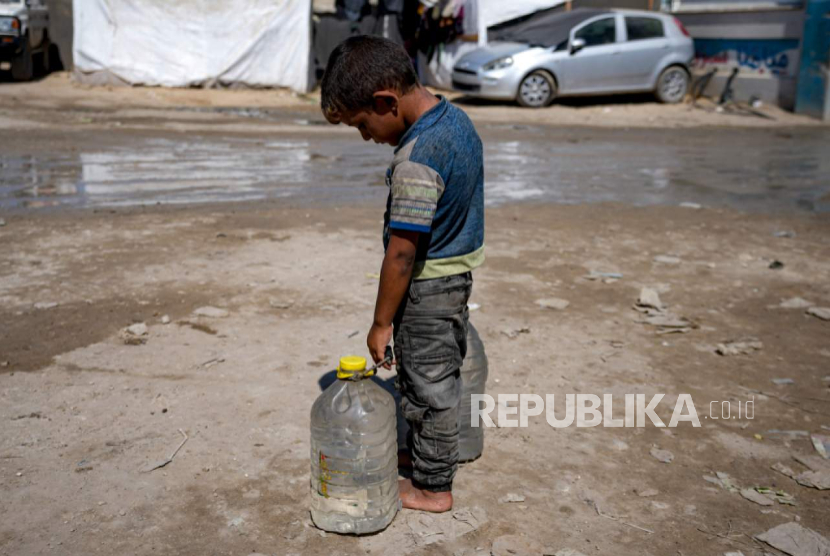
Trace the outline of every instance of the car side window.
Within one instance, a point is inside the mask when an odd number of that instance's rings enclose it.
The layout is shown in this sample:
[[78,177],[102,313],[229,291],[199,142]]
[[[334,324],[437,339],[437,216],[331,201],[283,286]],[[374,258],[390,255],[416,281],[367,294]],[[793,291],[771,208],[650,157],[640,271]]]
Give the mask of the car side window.
[[616,23],[614,17],[608,17],[593,22],[583,27],[575,32],[574,37],[584,39],[587,47],[612,43],[616,42]]
[[660,38],[665,36],[662,21],[658,19],[649,17],[625,17],[627,36],[628,41],[644,40],[654,38]]

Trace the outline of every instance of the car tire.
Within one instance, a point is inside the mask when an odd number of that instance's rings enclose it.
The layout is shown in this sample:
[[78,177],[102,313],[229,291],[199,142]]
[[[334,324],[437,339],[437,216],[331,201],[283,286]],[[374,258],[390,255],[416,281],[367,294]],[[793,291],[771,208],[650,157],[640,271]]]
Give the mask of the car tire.
[[685,69],[679,66],[671,66],[662,71],[658,78],[655,90],[655,95],[661,103],[671,104],[678,103],[684,100],[688,92],[690,83],[690,75]]
[[24,44],[23,48],[19,55],[13,59],[11,68],[12,78],[17,81],[28,81],[32,79],[34,75],[34,64],[32,51],[28,36],[23,37]]
[[551,74],[542,70],[537,70],[527,75],[520,83],[517,96],[517,101],[521,106],[531,108],[540,108],[548,106],[554,99],[557,93],[556,83]]

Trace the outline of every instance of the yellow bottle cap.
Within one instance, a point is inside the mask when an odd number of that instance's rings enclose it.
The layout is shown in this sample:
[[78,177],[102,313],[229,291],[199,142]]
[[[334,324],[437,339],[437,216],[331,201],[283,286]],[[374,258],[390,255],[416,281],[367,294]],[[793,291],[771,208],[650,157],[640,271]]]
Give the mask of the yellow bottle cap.
[[364,357],[354,356],[346,356],[341,358],[337,372],[337,379],[347,379],[353,377],[357,373],[365,371],[367,362]]

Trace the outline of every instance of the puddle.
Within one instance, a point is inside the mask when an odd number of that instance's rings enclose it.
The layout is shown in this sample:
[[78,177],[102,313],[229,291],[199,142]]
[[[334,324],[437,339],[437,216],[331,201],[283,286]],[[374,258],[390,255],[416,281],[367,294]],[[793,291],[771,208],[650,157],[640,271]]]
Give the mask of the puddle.
[[[488,206],[518,202],[549,202],[569,204],[592,202],[619,202],[638,205],[696,203],[712,207],[726,206],[748,211],[800,210],[814,212],[830,211],[830,157],[826,148],[830,141],[830,131],[795,132],[784,136],[769,131],[725,130],[590,130],[554,130],[540,126],[480,126],[485,145],[486,197]],[[122,206],[163,203],[202,203],[287,198],[300,202],[352,204],[385,198],[384,175],[392,150],[340,134],[327,137],[277,136],[267,140],[244,138],[180,140],[153,138],[95,148],[77,147],[78,152],[51,152],[32,155],[0,155],[0,209],[16,209],[70,206]],[[295,121],[304,125],[317,125],[317,121]]]

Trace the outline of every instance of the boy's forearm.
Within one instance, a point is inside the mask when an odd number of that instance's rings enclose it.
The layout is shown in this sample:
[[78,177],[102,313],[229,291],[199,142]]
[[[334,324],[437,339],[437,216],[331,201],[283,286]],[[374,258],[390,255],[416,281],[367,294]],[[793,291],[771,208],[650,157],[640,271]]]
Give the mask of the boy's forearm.
[[378,326],[387,326],[391,325],[400,304],[407,292],[412,274],[414,263],[414,256],[400,253],[391,253],[387,252],[382,264],[379,287],[374,316],[374,323]]

